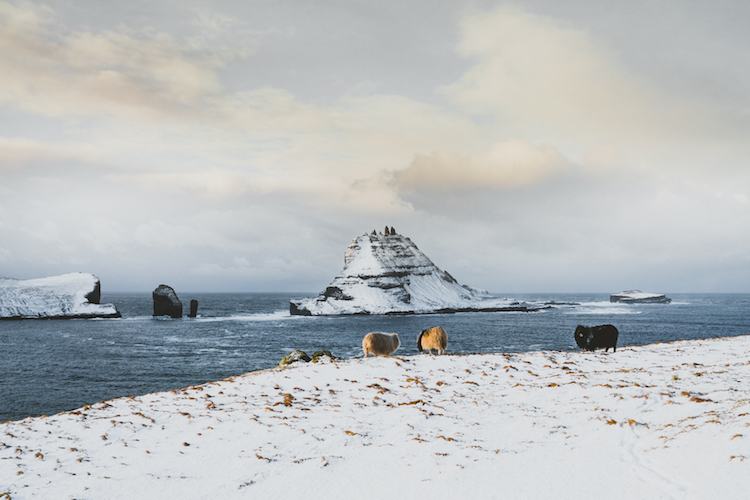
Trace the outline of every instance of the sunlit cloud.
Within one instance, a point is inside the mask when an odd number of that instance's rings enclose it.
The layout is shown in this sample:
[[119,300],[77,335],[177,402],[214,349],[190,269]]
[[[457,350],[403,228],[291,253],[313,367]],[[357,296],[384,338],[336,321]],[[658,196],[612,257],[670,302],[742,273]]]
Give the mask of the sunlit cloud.
[[22,137],[0,137],[0,172],[16,169],[30,165],[47,164],[65,162],[73,162],[91,164],[102,161],[108,156],[101,150],[86,143],[79,143],[59,142],[53,143],[34,140]]
[[160,34],[138,38],[121,32],[94,33],[68,30],[59,24],[50,9],[24,4],[17,7],[3,2],[0,6],[0,44],[14,49],[0,51],[0,100],[20,109],[49,116],[110,114],[131,119],[150,119],[177,114],[191,114],[199,100],[221,90],[214,70],[222,61],[209,57],[185,57],[176,41]]
[[440,190],[458,190],[480,188],[512,188],[526,185],[546,179],[562,171],[568,162],[554,147],[547,145],[539,147],[520,141],[507,141],[494,144],[487,153],[472,157],[441,151],[428,155],[418,155],[408,168],[394,173],[394,184],[401,190],[424,188]]
[[681,101],[660,89],[649,79],[631,71],[612,49],[583,29],[566,26],[550,18],[531,14],[511,5],[507,5],[490,11],[467,16],[462,23],[463,37],[457,50],[475,63],[457,82],[444,89],[446,96],[473,115],[493,115],[522,134],[543,134],[564,141],[577,140],[585,147],[597,147],[602,141],[653,146],[667,139],[684,140],[702,135],[726,132],[727,128],[708,109],[697,102]]

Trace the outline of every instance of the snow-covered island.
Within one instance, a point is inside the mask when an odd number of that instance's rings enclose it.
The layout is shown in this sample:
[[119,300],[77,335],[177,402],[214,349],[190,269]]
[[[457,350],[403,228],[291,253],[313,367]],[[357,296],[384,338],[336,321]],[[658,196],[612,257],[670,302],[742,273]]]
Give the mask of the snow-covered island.
[[671,303],[671,299],[662,294],[642,292],[639,290],[629,290],[610,295],[610,302],[635,303],[653,303],[666,304]]
[[22,280],[11,278],[0,277],[0,319],[45,319],[68,318],[116,318],[122,316],[113,304],[100,304],[101,286],[99,279],[91,273],[71,273],[58,276],[36,279]]
[[68,412],[0,424],[0,498],[19,500],[35,498],[148,499],[179,498],[245,499],[249,498],[372,499],[392,498],[561,499],[734,499],[747,498],[750,482],[750,336],[619,347],[616,353],[551,351],[501,354],[390,357],[311,363],[250,373],[199,386],[96,403]]
[[386,227],[385,233],[372,232],[355,238],[346,250],[343,269],[318,297],[290,300],[290,314],[295,315],[405,314],[420,314],[442,312],[485,311],[527,311],[536,309],[507,299],[492,298],[489,293],[460,284],[448,273],[437,267],[409,238],[396,233],[394,229]]

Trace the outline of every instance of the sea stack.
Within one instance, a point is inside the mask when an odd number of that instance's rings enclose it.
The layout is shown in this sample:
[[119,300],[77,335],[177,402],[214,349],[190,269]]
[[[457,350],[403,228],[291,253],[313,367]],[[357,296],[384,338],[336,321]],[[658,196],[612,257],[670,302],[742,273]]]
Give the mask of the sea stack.
[[190,302],[190,312],[187,317],[194,318],[197,316],[198,305],[198,301],[194,299],[193,298]]
[[163,284],[161,284],[156,288],[152,294],[154,305],[154,311],[153,316],[169,316],[173,318],[181,318],[183,307],[173,288]]
[[290,315],[396,314],[416,314],[438,312],[454,312],[460,310],[480,310],[487,304],[479,305],[480,300],[490,297],[488,293],[460,284],[448,273],[439,268],[407,237],[397,234],[395,230],[386,226],[385,233],[372,232],[355,238],[346,250],[344,268],[318,297],[290,300]]

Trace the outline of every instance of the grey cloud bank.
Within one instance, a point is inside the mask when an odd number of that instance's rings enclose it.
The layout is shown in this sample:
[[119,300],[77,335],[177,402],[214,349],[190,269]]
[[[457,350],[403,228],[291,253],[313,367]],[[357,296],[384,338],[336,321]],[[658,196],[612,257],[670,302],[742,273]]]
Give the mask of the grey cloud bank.
[[347,245],[362,232],[393,224],[461,283],[498,292],[613,291],[635,288],[663,292],[747,292],[750,281],[750,183],[748,129],[750,102],[749,39],[742,25],[745,4],[686,2],[657,7],[647,2],[592,7],[589,2],[474,2],[451,1],[434,10],[427,2],[388,2],[379,10],[363,2],[323,3],[314,10],[304,3],[237,5],[229,2],[165,4],[132,3],[0,2],[0,254],[0,275],[29,279],[83,270],[100,276],[105,291],[149,291],[162,281],[184,291],[320,291],[338,271]]

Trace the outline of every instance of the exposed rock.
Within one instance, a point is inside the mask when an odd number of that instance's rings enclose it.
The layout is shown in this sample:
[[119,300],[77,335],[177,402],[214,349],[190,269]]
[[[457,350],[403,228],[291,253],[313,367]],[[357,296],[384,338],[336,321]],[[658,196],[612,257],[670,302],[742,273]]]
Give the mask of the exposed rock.
[[311,358],[303,351],[299,350],[296,350],[283,357],[280,362],[280,366],[285,366],[299,361],[310,362]]
[[632,304],[637,303],[645,303],[666,304],[671,303],[672,300],[663,294],[659,294],[643,292],[639,290],[629,290],[610,295],[610,302],[619,302]]
[[334,286],[330,286],[321,294],[325,297],[340,300],[353,300],[353,297],[345,294],[339,287]]
[[336,359],[335,358],[330,351],[324,350],[316,351],[312,356],[312,363],[325,362],[330,362]]
[[182,303],[172,288],[166,285],[162,284],[156,288],[152,294],[154,305],[154,311],[153,316],[169,316],[173,318],[181,318],[183,309]]
[[194,299],[193,298],[190,302],[190,312],[187,317],[194,318],[197,316],[198,306],[198,301]]
[[89,273],[72,273],[58,276],[26,280],[21,280],[10,278],[0,278],[0,319],[52,319],[83,318],[118,318],[122,316],[113,304],[100,304],[101,292],[101,283],[97,277]]
[[296,301],[290,301],[290,315],[312,316],[312,312],[308,309],[303,306],[299,308],[295,302]]

